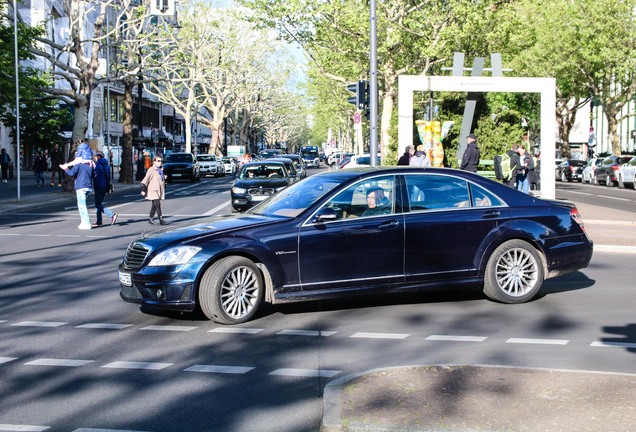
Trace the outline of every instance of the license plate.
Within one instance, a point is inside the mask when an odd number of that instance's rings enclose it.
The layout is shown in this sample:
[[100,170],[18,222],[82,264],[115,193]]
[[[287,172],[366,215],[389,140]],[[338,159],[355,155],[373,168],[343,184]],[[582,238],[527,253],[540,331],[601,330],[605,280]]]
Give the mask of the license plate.
[[119,280],[122,285],[131,286],[132,286],[132,282],[131,275],[128,273],[119,272]]
[[176,173],[171,175],[174,177],[180,177],[183,175]]
[[253,196],[252,199],[254,201],[263,201],[270,197],[271,196],[258,195],[257,196]]

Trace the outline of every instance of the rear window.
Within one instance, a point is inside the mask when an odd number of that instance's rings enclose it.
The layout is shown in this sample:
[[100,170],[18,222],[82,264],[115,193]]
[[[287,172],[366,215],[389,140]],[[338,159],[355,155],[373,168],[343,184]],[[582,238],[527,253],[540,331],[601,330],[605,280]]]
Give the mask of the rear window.
[[617,164],[623,164],[628,162],[632,159],[631,155],[630,157],[621,157],[617,158]]

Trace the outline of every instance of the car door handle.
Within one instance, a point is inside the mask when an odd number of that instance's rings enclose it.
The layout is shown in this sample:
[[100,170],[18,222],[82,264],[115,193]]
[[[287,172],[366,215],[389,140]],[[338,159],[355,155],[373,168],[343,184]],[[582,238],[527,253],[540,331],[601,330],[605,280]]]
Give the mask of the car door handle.
[[482,216],[482,218],[495,218],[500,216],[500,211],[498,210],[492,210],[485,212]]
[[391,220],[393,221],[389,221],[382,223],[379,227],[379,229],[391,229],[395,228],[399,226],[399,222],[396,220]]

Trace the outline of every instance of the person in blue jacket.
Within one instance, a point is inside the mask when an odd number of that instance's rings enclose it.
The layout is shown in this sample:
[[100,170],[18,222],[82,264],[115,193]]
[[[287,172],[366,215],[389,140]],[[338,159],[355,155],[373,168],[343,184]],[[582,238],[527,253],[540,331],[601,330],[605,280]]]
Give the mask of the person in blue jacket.
[[102,212],[111,219],[111,225],[115,224],[117,220],[118,214],[103,206],[103,201],[106,194],[108,192],[111,180],[109,165],[107,160],[104,156],[103,152],[97,151],[95,155],[95,161],[94,178],[93,182],[95,195],[96,221],[92,226],[94,227],[98,227],[102,225]]
[[86,202],[86,198],[93,190],[93,176],[94,164],[92,161],[92,152],[86,143],[81,143],[78,147],[76,154],[76,158],[82,158],[88,162],[77,163],[73,166],[69,168],[68,164],[61,164],[60,166],[67,174],[75,179],[74,183],[77,200],[77,205],[81,221],[77,229],[84,230],[89,230],[92,228]]

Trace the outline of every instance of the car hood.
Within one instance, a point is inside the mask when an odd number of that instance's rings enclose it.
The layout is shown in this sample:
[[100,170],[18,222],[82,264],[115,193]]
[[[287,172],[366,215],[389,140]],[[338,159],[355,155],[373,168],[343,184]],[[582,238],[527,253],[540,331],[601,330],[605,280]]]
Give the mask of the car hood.
[[268,179],[262,178],[260,179],[244,179],[238,180],[232,185],[234,186],[244,188],[264,187],[271,188],[275,188],[285,186],[289,184],[289,178],[278,178]]
[[136,240],[154,247],[171,243],[187,243],[191,240],[196,239],[224,234],[228,232],[246,227],[258,226],[280,221],[280,218],[246,214],[229,214],[231,215],[215,216],[203,218],[195,223],[190,221],[179,224],[178,223],[153,232],[146,233]]

